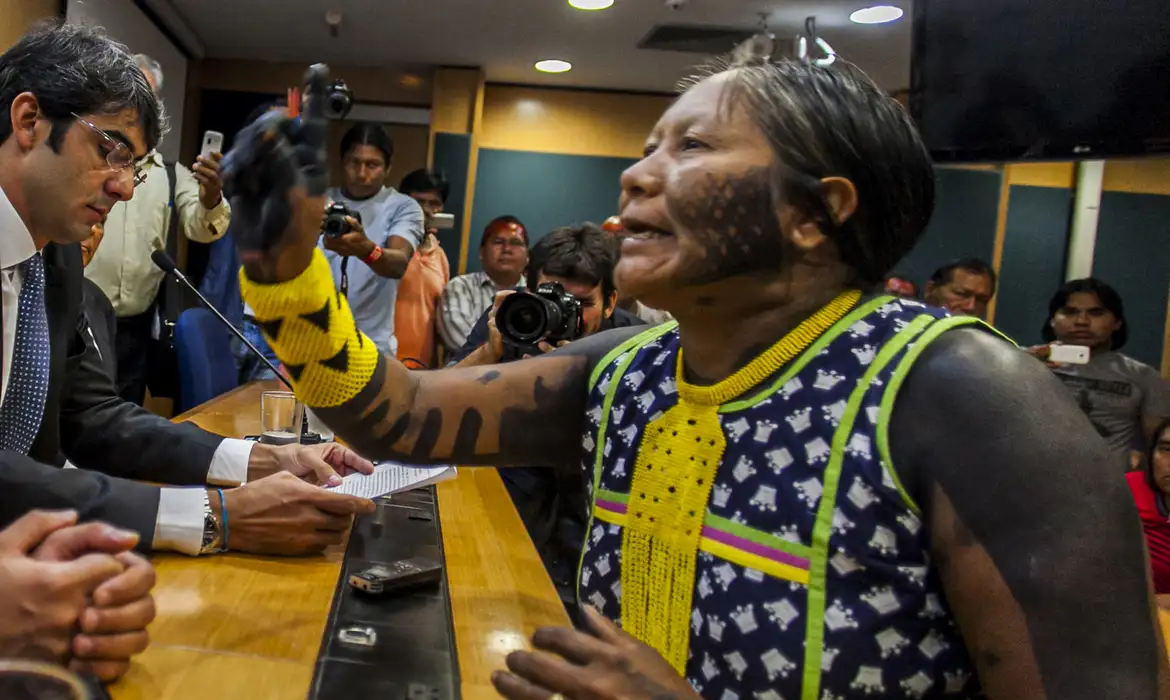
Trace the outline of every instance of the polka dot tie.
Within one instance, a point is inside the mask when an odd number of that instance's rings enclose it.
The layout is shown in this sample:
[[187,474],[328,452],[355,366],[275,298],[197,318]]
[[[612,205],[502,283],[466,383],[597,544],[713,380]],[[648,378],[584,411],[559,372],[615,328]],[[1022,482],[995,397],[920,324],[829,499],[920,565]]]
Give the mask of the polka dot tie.
[[17,322],[11,371],[0,412],[0,449],[17,452],[27,455],[39,430],[43,415],[49,384],[50,346],[45,300],[45,276],[42,256],[37,254],[20,265],[23,280],[19,301]]

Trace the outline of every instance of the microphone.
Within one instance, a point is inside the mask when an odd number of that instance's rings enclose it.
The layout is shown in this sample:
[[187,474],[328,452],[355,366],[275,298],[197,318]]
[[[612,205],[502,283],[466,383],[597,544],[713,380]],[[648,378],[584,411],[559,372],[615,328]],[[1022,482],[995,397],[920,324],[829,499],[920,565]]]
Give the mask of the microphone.
[[151,253],[151,258],[155,265],[167,274],[171,276],[196,295],[203,305],[215,315],[221,323],[243,342],[248,349],[271,369],[275,375],[290,391],[294,391],[292,385],[272,362],[259,351],[256,347],[205,298],[177,267],[176,263],[164,250],[156,249]]

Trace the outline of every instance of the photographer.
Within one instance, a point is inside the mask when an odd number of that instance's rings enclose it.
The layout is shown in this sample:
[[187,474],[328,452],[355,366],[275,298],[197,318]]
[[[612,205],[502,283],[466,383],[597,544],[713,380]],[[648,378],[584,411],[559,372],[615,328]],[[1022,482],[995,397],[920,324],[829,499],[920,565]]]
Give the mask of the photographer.
[[380,350],[393,356],[398,352],[394,333],[394,312],[399,282],[405,273],[415,250],[424,237],[424,214],[419,204],[412,198],[384,185],[393,157],[394,145],[382,126],[372,123],[357,123],[342,137],[343,184],[341,188],[331,188],[327,196],[332,202],[328,209],[320,244],[331,267],[335,283],[347,298],[359,329],[371,338]]
[[[526,274],[527,287],[533,290],[550,283],[560,284],[567,293],[580,303],[582,338],[607,329],[643,325],[644,321],[616,306],[617,292],[611,275],[617,259],[616,245],[612,238],[593,223],[559,228],[541,239],[532,247]],[[542,340],[534,345],[506,342],[496,325],[496,313],[505,298],[520,289],[500,291],[496,296],[492,307],[485,311],[471,331],[462,349],[452,356],[450,364],[466,367],[520,359],[525,356],[541,354],[553,349],[553,344]],[[560,340],[557,345],[565,345],[569,340]]]
[[[555,230],[532,246],[527,274],[528,289],[538,293],[557,283],[578,305],[580,338],[611,328],[646,325],[640,319],[616,307],[617,294],[613,278],[613,271],[618,255],[613,239],[598,227],[589,223]],[[587,525],[587,498],[579,467],[574,465],[568,469],[553,469],[538,467],[500,470],[500,475],[563,600],[573,602],[571,581]],[[502,302],[512,294],[529,294],[515,289],[498,292],[492,307],[477,322],[457,359],[460,368],[518,359],[552,350],[552,344],[542,340],[535,347],[517,342],[501,333],[496,321]],[[556,345],[564,345],[578,338],[554,341]]]

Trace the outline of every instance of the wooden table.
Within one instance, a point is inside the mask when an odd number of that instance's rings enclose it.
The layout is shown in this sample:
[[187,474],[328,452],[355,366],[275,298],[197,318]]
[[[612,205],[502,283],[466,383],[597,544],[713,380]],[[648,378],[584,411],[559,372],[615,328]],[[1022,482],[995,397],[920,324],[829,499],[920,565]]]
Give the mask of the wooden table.
[[[154,559],[159,581],[154,593],[159,613],[150,629],[151,647],[136,660],[128,676],[110,689],[114,700],[230,700],[234,698],[297,699],[307,697],[334,589],[341,569],[341,549],[320,557],[297,559],[227,554],[203,559],[163,553]],[[526,646],[533,631],[541,625],[569,625],[569,620],[495,469],[470,467],[437,489],[463,700],[498,698],[490,683],[490,673],[502,667],[505,654]],[[189,420],[210,431],[235,438],[259,432],[259,393],[281,387],[274,382],[246,385],[174,419]]]

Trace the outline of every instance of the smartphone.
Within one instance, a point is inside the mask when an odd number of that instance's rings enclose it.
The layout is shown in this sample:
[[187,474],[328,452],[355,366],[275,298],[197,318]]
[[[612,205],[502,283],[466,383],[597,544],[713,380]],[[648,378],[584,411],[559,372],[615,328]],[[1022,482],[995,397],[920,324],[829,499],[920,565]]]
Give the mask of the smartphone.
[[442,573],[441,565],[431,560],[422,557],[396,561],[389,564],[377,564],[351,575],[348,580],[351,587],[368,594],[381,595],[400,590],[438,583],[441,579]]
[[447,213],[437,213],[431,217],[431,221],[433,228],[440,230],[448,230],[454,228],[455,223],[453,214]]
[[212,153],[218,152],[222,153],[222,149],[224,138],[223,134],[219,132],[209,130],[204,133],[200,155],[205,158],[209,158]]
[[1072,364],[1083,365],[1088,363],[1090,359],[1090,350],[1087,346],[1067,345],[1051,345],[1050,352],[1047,362],[1062,364]]

